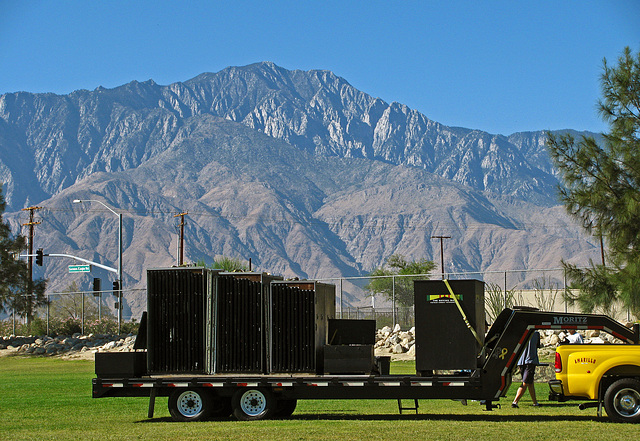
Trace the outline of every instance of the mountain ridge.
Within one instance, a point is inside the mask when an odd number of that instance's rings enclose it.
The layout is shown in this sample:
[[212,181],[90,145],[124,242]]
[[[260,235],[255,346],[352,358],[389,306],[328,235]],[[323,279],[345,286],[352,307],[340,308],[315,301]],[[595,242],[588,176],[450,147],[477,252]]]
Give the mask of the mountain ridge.
[[[401,104],[385,102],[356,90],[345,80],[327,71],[288,71],[269,63],[258,63],[246,68],[227,68],[215,74],[202,74],[188,81],[161,86],[152,81],[130,83],[111,89],[98,88],[93,91],[79,90],[68,95],[16,93],[0,95],[0,119],[16,131],[23,131],[16,148],[36,158],[35,169],[51,169],[49,175],[36,176],[40,186],[30,192],[51,195],[96,171],[117,171],[137,166],[166,147],[184,118],[205,113],[236,121],[305,150],[318,154],[342,157],[360,157],[419,167],[478,189],[536,198],[540,202],[553,205],[553,187],[558,180],[549,172],[552,168],[539,141],[534,151],[521,152],[506,136],[490,134],[477,130],[446,127]],[[7,201],[12,209],[24,205],[25,197],[14,199],[14,188],[8,188]],[[34,129],[42,124],[50,128],[44,133]],[[0,126],[0,137],[10,129]],[[531,164],[529,158],[544,158]],[[540,132],[532,132],[537,139],[543,136]],[[269,89],[275,85],[286,89]]]

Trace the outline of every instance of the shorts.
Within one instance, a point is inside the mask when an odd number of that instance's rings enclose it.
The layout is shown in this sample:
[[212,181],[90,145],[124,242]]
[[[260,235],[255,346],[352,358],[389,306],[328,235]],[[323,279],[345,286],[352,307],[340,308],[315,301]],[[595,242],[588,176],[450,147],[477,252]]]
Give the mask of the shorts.
[[522,374],[522,383],[527,384],[533,384],[534,382],[534,377],[536,365],[534,364],[526,364],[524,365],[519,365],[521,376]]

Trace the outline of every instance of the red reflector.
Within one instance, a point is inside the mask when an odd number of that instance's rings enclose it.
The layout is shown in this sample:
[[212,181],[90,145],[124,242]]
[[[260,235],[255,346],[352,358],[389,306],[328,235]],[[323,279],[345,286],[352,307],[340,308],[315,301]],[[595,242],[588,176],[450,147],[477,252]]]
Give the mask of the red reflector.
[[562,360],[560,355],[557,351],[555,354],[555,371],[556,373],[560,373],[562,370]]

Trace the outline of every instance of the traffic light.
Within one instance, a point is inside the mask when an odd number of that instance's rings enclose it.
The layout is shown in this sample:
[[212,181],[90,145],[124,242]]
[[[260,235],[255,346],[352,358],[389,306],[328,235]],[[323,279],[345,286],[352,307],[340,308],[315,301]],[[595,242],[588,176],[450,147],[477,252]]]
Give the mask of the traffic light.
[[93,287],[94,295],[99,295],[99,294],[101,290],[101,279],[99,278],[94,278],[93,281]]
[[113,284],[113,293],[114,295],[118,295],[119,289],[119,283],[118,281],[114,281]]
[[41,266],[43,265],[43,249],[41,248],[36,251],[36,265]]

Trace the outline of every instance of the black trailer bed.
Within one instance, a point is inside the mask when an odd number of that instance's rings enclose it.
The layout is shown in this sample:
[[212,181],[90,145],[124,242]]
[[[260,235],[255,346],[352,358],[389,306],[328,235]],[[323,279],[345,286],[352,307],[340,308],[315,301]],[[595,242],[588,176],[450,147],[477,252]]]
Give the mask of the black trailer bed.
[[176,388],[185,389],[206,389],[218,396],[232,396],[236,390],[244,388],[261,388],[269,390],[284,398],[297,399],[474,399],[492,399],[482,395],[482,379],[467,374],[426,377],[401,375],[372,376],[368,375],[349,375],[241,376],[236,375],[192,376],[177,375],[134,378],[93,378],[93,398],[108,397],[149,397],[151,390],[155,390],[156,396],[169,396]]

